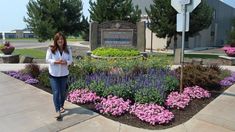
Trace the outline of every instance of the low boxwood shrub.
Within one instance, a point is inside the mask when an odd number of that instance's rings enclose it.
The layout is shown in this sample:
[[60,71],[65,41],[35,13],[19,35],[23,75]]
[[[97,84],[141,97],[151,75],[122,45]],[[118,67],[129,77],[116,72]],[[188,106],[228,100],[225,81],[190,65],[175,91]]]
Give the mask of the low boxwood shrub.
[[140,55],[140,53],[137,49],[131,48],[115,48],[105,47],[102,47],[98,48],[93,51],[92,50],[92,54],[97,55],[95,56],[110,57],[129,57],[136,56]]

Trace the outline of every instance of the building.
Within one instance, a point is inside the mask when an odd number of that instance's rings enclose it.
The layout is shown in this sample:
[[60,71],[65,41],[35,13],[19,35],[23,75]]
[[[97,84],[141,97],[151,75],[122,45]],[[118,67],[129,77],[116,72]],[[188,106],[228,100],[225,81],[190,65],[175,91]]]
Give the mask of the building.
[[3,32],[5,34],[5,38],[12,38],[10,39],[19,38],[34,38],[34,33],[30,31],[23,29],[25,30],[19,30],[5,31],[0,31],[0,39],[4,38],[3,37]]
[[[209,28],[199,32],[198,35],[194,36],[195,37],[190,37],[188,42],[186,42],[186,48],[190,48],[190,49],[194,48],[205,47],[214,47],[223,46],[226,42],[228,39],[228,34],[232,29],[233,28],[231,22],[234,17],[235,19],[235,8],[232,7],[219,0],[206,0],[209,6],[213,8],[214,10],[214,16],[213,21],[210,27]],[[156,50],[159,49],[163,49],[167,46],[166,45],[167,38],[163,38],[163,39],[156,37],[156,34],[152,34],[150,29],[146,28],[146,49],[151,49],[151,40],[152,42],[152,48]],[[134,5],[138,5],[139,7],[142,11],[142,21],[144,21],[148,22],[147,18],[147,14],[145,10],[145,8],[149,9],[150,5],[153,4],[153,0],[132,0]],[[178,41],[177,39],[178,46],[176,47],[181,47],[181,36],[178,36]],[[172,43],[170,48],[174,48]]]

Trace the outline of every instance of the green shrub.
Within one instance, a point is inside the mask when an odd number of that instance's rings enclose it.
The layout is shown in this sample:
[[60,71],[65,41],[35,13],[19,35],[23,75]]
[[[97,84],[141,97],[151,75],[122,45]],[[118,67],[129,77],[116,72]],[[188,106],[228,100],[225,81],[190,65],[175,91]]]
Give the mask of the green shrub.
[[142,104],[147,103],[154,103],[161,104],[163,103],[163,99],[159,92],[155,89],[157,88],[145,88],[138,90],[134,95],[135,102],[142,103]]
[[129,57],[136,56],[140,55],[140,52],[138,50],[131,48],[112,48],[100,47],[102,48],[98,48],[93,51],[92,50],[92,54],[99,56],[106,57]]
[[42,69],[38,77],[39,83],[44,86],[46,87],[50,87],[49,73],[47,68],[43,68],[45,69]]
[[85,88],[85,83],[84,79],[78,79],[77,81],[69,85],[69,91],[71,91],[77,89]]
[[221,80],[222,80],[227,77],[231,76],[231,71],[227,69],[223,69],[225,70],[221,70],[219,77]]
[[176,90],[178,87],[179,89],[179,81],[176,77],[172,76],[166,76],[165,81],[164,79],[165,91],[166,91],[170,92]]
[[129,99],[133,98],[133,94],[132,93],[131,88],[124,86],[126,85],[119,84],[115,84],[117,85],[113,85],[109,87],[104,89],[104,94],[103,92],[104,97],[107,97],[108,95],[112,95],[124,98],[125,99]]
[[99,81],[101,82],[96,82],[94,81],[91,83],[90,84],[88,87],[91,91],[96,92],[96,94],[100,96],[104,96],[105,85],[104,82]]

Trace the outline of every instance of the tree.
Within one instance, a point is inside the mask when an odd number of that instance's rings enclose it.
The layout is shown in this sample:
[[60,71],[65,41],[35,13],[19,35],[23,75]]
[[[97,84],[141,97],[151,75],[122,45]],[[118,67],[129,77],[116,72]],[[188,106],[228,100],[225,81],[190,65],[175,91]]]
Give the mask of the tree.
[[53,38],[54,34],[59,31],[63,32],[66,35],[75,35],[79,33],[82,29],[81,21],[82,11],[82,1],[80,0],[30,0],[27,6],[27,13],[28,17],[26,18],[25,16],[24,20],[27,24],[27,27],[33,31],[36,36],[39,40],[40,41],[45,41],[49,39]]
[[84,41],[89,41],[89,22],[87,17],[86,19],[83,15],[82,19],[81,24],[82,22],[83,27],[82,31],[83,30],[81,33],[82,39],[86,40]]
[[128,21],[134,23],[140,21],[141,15],[141,10],[136,6],[134,7],[132,3],[132,0],[96,0],[96,2],[92,2],[92,0],[89,1],[90,7],[90,11],[89,9],[90,15],[90,17],[92,21],[96,21],[100,23],[105,22],[103,21],[118,20]]
[[234,47],[235,45],[235,17],[232,21],[232,26],[233,26],[232,30],[229,34],[229,43],[233,44]]
[[[177,40],[176,24],[176,17],[177,13],[173,7],[171,5],[171,0],[163,0],[165,1],[159,0],[153,0],[154,4],[150,6],[150,10],[145,9],[151,21],[150,25],[150,29],[154,32],[155,32],[157,37],[164,38],[168,37],[167,46],[166,48],[168,48],[170,44],[173,37],[174,37],[174,48],[177,44],[176,42]],[[213,10],[206,4],[205,0],[203,0],[201,4],[190,14],[190,28],[189,32],[186,33],[186,36],[192,36],[204,29],[209,27],[211,24],[213,15],[212,17]]]

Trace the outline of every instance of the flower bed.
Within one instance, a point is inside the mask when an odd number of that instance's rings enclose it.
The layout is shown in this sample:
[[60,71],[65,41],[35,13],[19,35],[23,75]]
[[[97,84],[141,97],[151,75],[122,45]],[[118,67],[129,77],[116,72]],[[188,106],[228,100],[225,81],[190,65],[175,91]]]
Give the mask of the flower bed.
[[[69,81],[71,84],[69,89],[68,100],[73,103],[81,105],[100,113],[107,117],[120,122],[139,127],[150,129],[158,129],[172,127],[188,120],[212,100],[220,94],[212,93],[215,89],[208,91],[201,87],[197,86],[187,86],[182,93],[178,93],[178,87],[177,72],[169,70],[169,67],[150,65],[149,67],[138,64],[127,68],[115,65],[116,67],[100,69],[92,66],[92,71],[90,65],[84,65],[73,67],[72,66],[73,72],[70,72]],[[218,76],[222,80],[224,79],[232,84],[234,81],[233,77],[235,74],[227,73],[216,67],[210,67],[214,76]],[[39,82],[47,82],[48,77],[47,72],[43,70],[38,77]],[[15,74],[9,72],[9,74],[20,79],[20,77]],[[196,70],[206,70],[201,67],[197,67]]]

